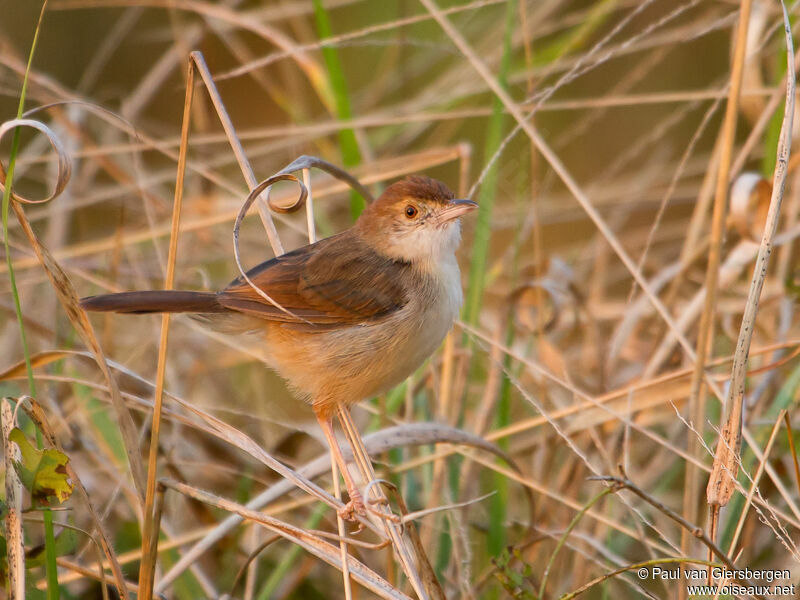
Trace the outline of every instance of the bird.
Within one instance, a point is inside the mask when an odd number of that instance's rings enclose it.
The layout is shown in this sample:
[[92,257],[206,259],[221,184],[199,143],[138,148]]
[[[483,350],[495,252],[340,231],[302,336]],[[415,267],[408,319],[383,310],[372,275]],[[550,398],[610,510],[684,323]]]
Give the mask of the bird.
[[346,484],[349,502],[338,512],[349,521],[366,512],[362,494],[352,477],[334,432],[333,419],[337,410],[386,392],[406,379],[437,349],[453,325],[464,299],[456,253],[461,237],[461,217],[478,207],[475,201],[457,198],[443,182],[416,174],[390,184],[376,200],[368,205],[352,226],[342,232],[288,252],[259,264],[218,292],[165,290],[137,291],[90,296],[80,300],[85,311],[124,313],[190,313],[211,327],[228,333],[256,335],[263,344],[266,363],[287,382],[294,395],[310,403]]

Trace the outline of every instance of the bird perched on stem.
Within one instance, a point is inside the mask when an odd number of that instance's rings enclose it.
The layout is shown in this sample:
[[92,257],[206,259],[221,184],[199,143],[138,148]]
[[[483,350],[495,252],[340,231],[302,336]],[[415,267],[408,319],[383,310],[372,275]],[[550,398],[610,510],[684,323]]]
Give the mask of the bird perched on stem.
[[353,226],[343,232],[266,261],[246,273],[261,294],[241,276],[220,292],[176,291],[136,291],[88,297],[80,302],[87,311],[130,313],[195,313],[210,325],[232,333],[254,333],[262,338],[269,363],[299,396],[310,402],[345,480],[350,500],[341,513],[348,518],[365,512],[363,497],[351,476],[333,431],[333,417],[337,410],[384,392],[403,381],[433,353],[450,329],[462,303],[460,275],[455,253],[460,241],[460,217],[478,206],[471,200],[457,199],[444,184],[428,177],[412,176],[390,185],[378,199],[368,206]]

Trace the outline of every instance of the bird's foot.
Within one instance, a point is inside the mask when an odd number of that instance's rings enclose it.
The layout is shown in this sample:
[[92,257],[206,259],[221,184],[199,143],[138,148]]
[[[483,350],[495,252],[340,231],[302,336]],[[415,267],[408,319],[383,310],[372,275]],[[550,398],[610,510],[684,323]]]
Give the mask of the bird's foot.
[[390,521],[396,524],[402,524],[403,520],[401,516],[394,513],[389,507],[389,500],[385,497],[371,498],[365,503],[360,490],[354,486],[347,491],[350,498],[349,502],[338,511],[339,516],[345,520],[353,522],[358,522],[358,517],[362,517],[366,516],[368,512],[382,519]]
[[[383,497],[384,498],[373,498],[369,499],[367,509],[369,512],[381,518],[392,522],[396,524],[402,524],[402,517],[394,513],[389,507],[389,502],[387,498]],[[386,510],[381,510],[373,507],[374,506],[382,507]]]
[[338,514],[342,519],[353,522],[358,522],[357,516],[366,516],[367,510],[361,493],[356,488],[348,491],[350,498],[349,502],[345,506],[338,510]]
[[382,479],[377,479],[370,482],[367,487],[365,493],[369,496],[367,510],[373,514],[380,518],[398,525],[403,525],[403,520],[401,516],[396,514],[391,510],[389,500],[384,494],[380,494],[376,497],[369,497],[373,485],[378,485],[382,484],[386,485],[397,493],[397,488],[391,483]]

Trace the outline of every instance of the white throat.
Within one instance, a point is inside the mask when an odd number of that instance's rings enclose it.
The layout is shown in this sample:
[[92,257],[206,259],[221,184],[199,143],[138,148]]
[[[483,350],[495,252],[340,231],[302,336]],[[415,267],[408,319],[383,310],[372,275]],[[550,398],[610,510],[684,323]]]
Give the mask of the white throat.
[[384,249],[388,255],[395,259],[416,264],[426,270],[434,268],[437,263],[444,262],[451,258],[455,260],[454,256],[461,239],[461,224],[456,220],[441,227],[427,225],[415,228],[397,235],[388,236],[384,243]]

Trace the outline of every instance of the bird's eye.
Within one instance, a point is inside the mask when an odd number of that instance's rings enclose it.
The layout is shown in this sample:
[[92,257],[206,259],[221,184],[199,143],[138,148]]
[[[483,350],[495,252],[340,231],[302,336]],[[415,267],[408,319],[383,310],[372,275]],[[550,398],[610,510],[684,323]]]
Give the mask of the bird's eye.
[[418,212],[418,210],[415,206],[411,205],[407,205],[405,209],[405,214],[407,218],[411,219],[417,216]]

